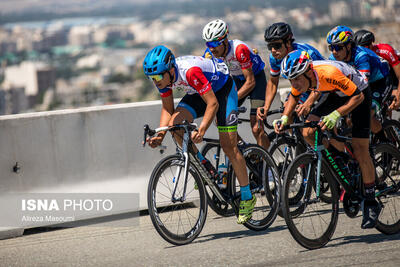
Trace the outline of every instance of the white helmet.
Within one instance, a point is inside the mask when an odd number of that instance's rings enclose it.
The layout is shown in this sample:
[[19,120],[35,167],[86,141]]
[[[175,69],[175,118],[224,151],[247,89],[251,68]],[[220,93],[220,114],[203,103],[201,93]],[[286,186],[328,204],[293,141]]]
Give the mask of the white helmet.
[[203,38],[206,42],[215,41],[219,41],[223,39],[227,36],[228,32],[228,27],[226,23],[222,20],[221,19],[217,19],[210,22],[203,28],[203,32],[202,36]]

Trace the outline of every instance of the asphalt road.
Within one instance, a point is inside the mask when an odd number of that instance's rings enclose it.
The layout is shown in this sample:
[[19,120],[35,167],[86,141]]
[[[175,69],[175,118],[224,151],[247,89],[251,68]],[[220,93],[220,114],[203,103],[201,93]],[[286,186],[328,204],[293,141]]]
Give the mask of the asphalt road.
[[31,230],[29,234],[17,238],[0,241],[0,266],[216,266],[239,265],[274,266],[346,266],[350,265],[387,266],[400,266],[400,261],[400,235],[386,236],[374,229],[364,230],[360,229],[361,217],[350,219],[341,212],[337,229],[331,241],[324,248],[311,251],[306,250],[297,244],[291,236],[283,220],[279,216],[270,228],[262,232],[253,232],[236,223],[234,217],[224,218],[218,216],[209,209],[209,213],[205,227],[200,235],[193,243],[183,246],[173,246],[162,239],[155,230],[148,215],[132,219],[132,227],[87,226],[49,231]]

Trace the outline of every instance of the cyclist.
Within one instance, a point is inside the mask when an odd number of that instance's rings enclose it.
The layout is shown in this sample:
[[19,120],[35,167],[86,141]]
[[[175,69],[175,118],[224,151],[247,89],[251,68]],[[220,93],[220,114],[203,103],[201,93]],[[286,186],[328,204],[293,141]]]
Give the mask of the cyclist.
[[393,96],[395,97],[393,101],[389,107],[389,109],[394,110],[398,109],[400,106],[400,64],[400,59],[395,50],[391,45],[381,43],[377,44],[373,44],[375,40],[374,34],[370,31],[362,29],[358,31],[354,34],[355,44],[361,46],[368,48],[373,51],[379,56],[384,59],[389,63],[390,67],[390,74],[392,78],[394,88],[398,87],[397,90],[393,90]]
[[[370,156],[369,149],[370,118],[364,114],[369,114],[371,102],[371,95],[365,76],[350,66],[342,62],[332,61],[312,61],[307,52],[303,51],[293,51],[286,56],[281,65],[281,71],[290,81],[292,88],[289,98],[282,117],[274,122],[275,131],[279,133],[284,125],[288,123],[288,116],[293,112],[301,94],[308,90],[312,90],[326,92],[320,99],[307,118],[308,121],[318,121],[322,118],[320,125],[323,130],[333,128],[340,117],[352,113],[352,143],[354,150],[354,155],[359,163],[361,169],[365,191],[365,199],[362,203],[363,214],[363,218],[361,226],[363,229],[375,227],[381,208],[375,198],[375,186],[374,167]],[[306,128],[302,131],[307,141],[312,144],[314,140],[314,129]],[[338,151],[330,144],[327,149],[334,154]],[[281,126],[276,122],[280,122]]]
[[[392,84],[389,73],[389,67],[387,62],[383,60],[372,51],[364,47],[358,46],[354,43],[354,35],[352,30],[346,26],[337,26],[330,31],[327,35],[328,49],[333,52],[328,59],[334,60],[343,61],[354,67],[359,71],[365,74],[368,80],[372,95],[373,108],[379,108],[388,95],[391,94],[392,88]],[[371,131],[377,136],[385,141],[385,136],[383,132],[381,123],[373,116],[371,116]]]
[[[226,64],[217,61],[195,56],[175,57],[169,48],[159,45],[148,52],[143,63],[144,72],[159,90],[162,100],[162,106],[159,127],[178,124],[185,120],[191,122],[198,117],[204,117],[199,126],[198,131],[193,132],[192,139],[195,144],[201,142],[214,117],[216,116],[221,146],[231,162],[240,184],[241,196],[239,215],[237,222],[241,224],[250,219],[257,199],[251,194],[245,161],[237,146],[237,92],[235,84],[230,76]],[[172,89],[185,90],[187,94],[181,100],[175,110],[173,99]],[[157,136],[147,139],[148,144],[153,148],[160,145],[166,133],[161,131]],[[197,151],[198,158],[203,161],[204,157]],[[178,135],[173,136],[179,140]]]
[[265,65],[260,56],[253,51],[247,44],[239,40],[229,40],[228,37],[229,30],[227,25],[222,19],[217,19],[207,23],[203,29],[202,37],[206,42],[207,49],[203,55],[207,58],[215,57],[222,60],[226,63],[233,78],[238,88],[238,107],[243,104],[247,97],[250,97],[251,106],[250,115],[250,123],[253,134],[257,141],[258,145],[268,148],[269,144],[269,140],[262,127],[258,126],[256,118],[257,108],[264,105],[265,89],[267,84],[264,69]]
[[[257,109],[257,115],[259,119],[264,119],[276,95],[279,82],[280,72],[281,68],[280,67],[282,61],[285,56],[292,51],[297,50],[303,50],[308,52],[312,59],[317,60],[324,60],[323,56],[315,48],[310,45],[302,43],[295,43],[290,25],[283,22],[279,22],[271,25],[266,29],[264,37],[268,48],[271,52],[269,56],[270,68],[270,77],[267,86],[265,95],[266,95],[265,103],[263,109]],[[299,100],[299,104],[297,108],[298,115],[304,115],[308,114],[314,101],[319,97],[318,93],[309,98],[309,92],[303,94]]]

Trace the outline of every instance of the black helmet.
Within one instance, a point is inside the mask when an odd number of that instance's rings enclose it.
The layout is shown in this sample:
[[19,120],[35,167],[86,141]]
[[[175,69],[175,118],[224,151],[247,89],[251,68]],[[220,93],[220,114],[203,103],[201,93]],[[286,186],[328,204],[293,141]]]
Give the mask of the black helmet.
[[266,42],[270,42],[276,40],[281,40],[279,39],[285,40],[291,38],[293,35],[291,28],[287,23],[282,22],[278,22],[271,25],[265,30],[265,34],[264,37]]
[[367,46],[371,44],[375,41],[375,38],[373,33],[367,30],[362,29],[362,30],[357,31],[354,36],[354,40],[356,44],[356,45],[363,46]]

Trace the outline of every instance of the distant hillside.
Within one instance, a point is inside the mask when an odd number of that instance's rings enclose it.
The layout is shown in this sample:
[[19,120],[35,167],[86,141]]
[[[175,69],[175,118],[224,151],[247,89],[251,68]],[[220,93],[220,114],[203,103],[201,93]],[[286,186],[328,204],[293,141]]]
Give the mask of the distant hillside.
[[292,8],[310,6],[319,12],[324,13],[328,12],[328,6],[330,1],[308,0],[301,1],[293,0],[251,0],[247,1],[239,0],[142,0],[72,0],[65,1],[53,0],[42,0],[38,1],[26,0],[1,0],[0,5],[0,23],[43,20],[47,20],[66,17],[97,16],[105,16],[128,17],[136,16],[144,20],[150,20],[161,16],[166,13],[197,14],[200,16],[222,16],[228,11],[235,11],[247,10],[251,7],[283,7]]

